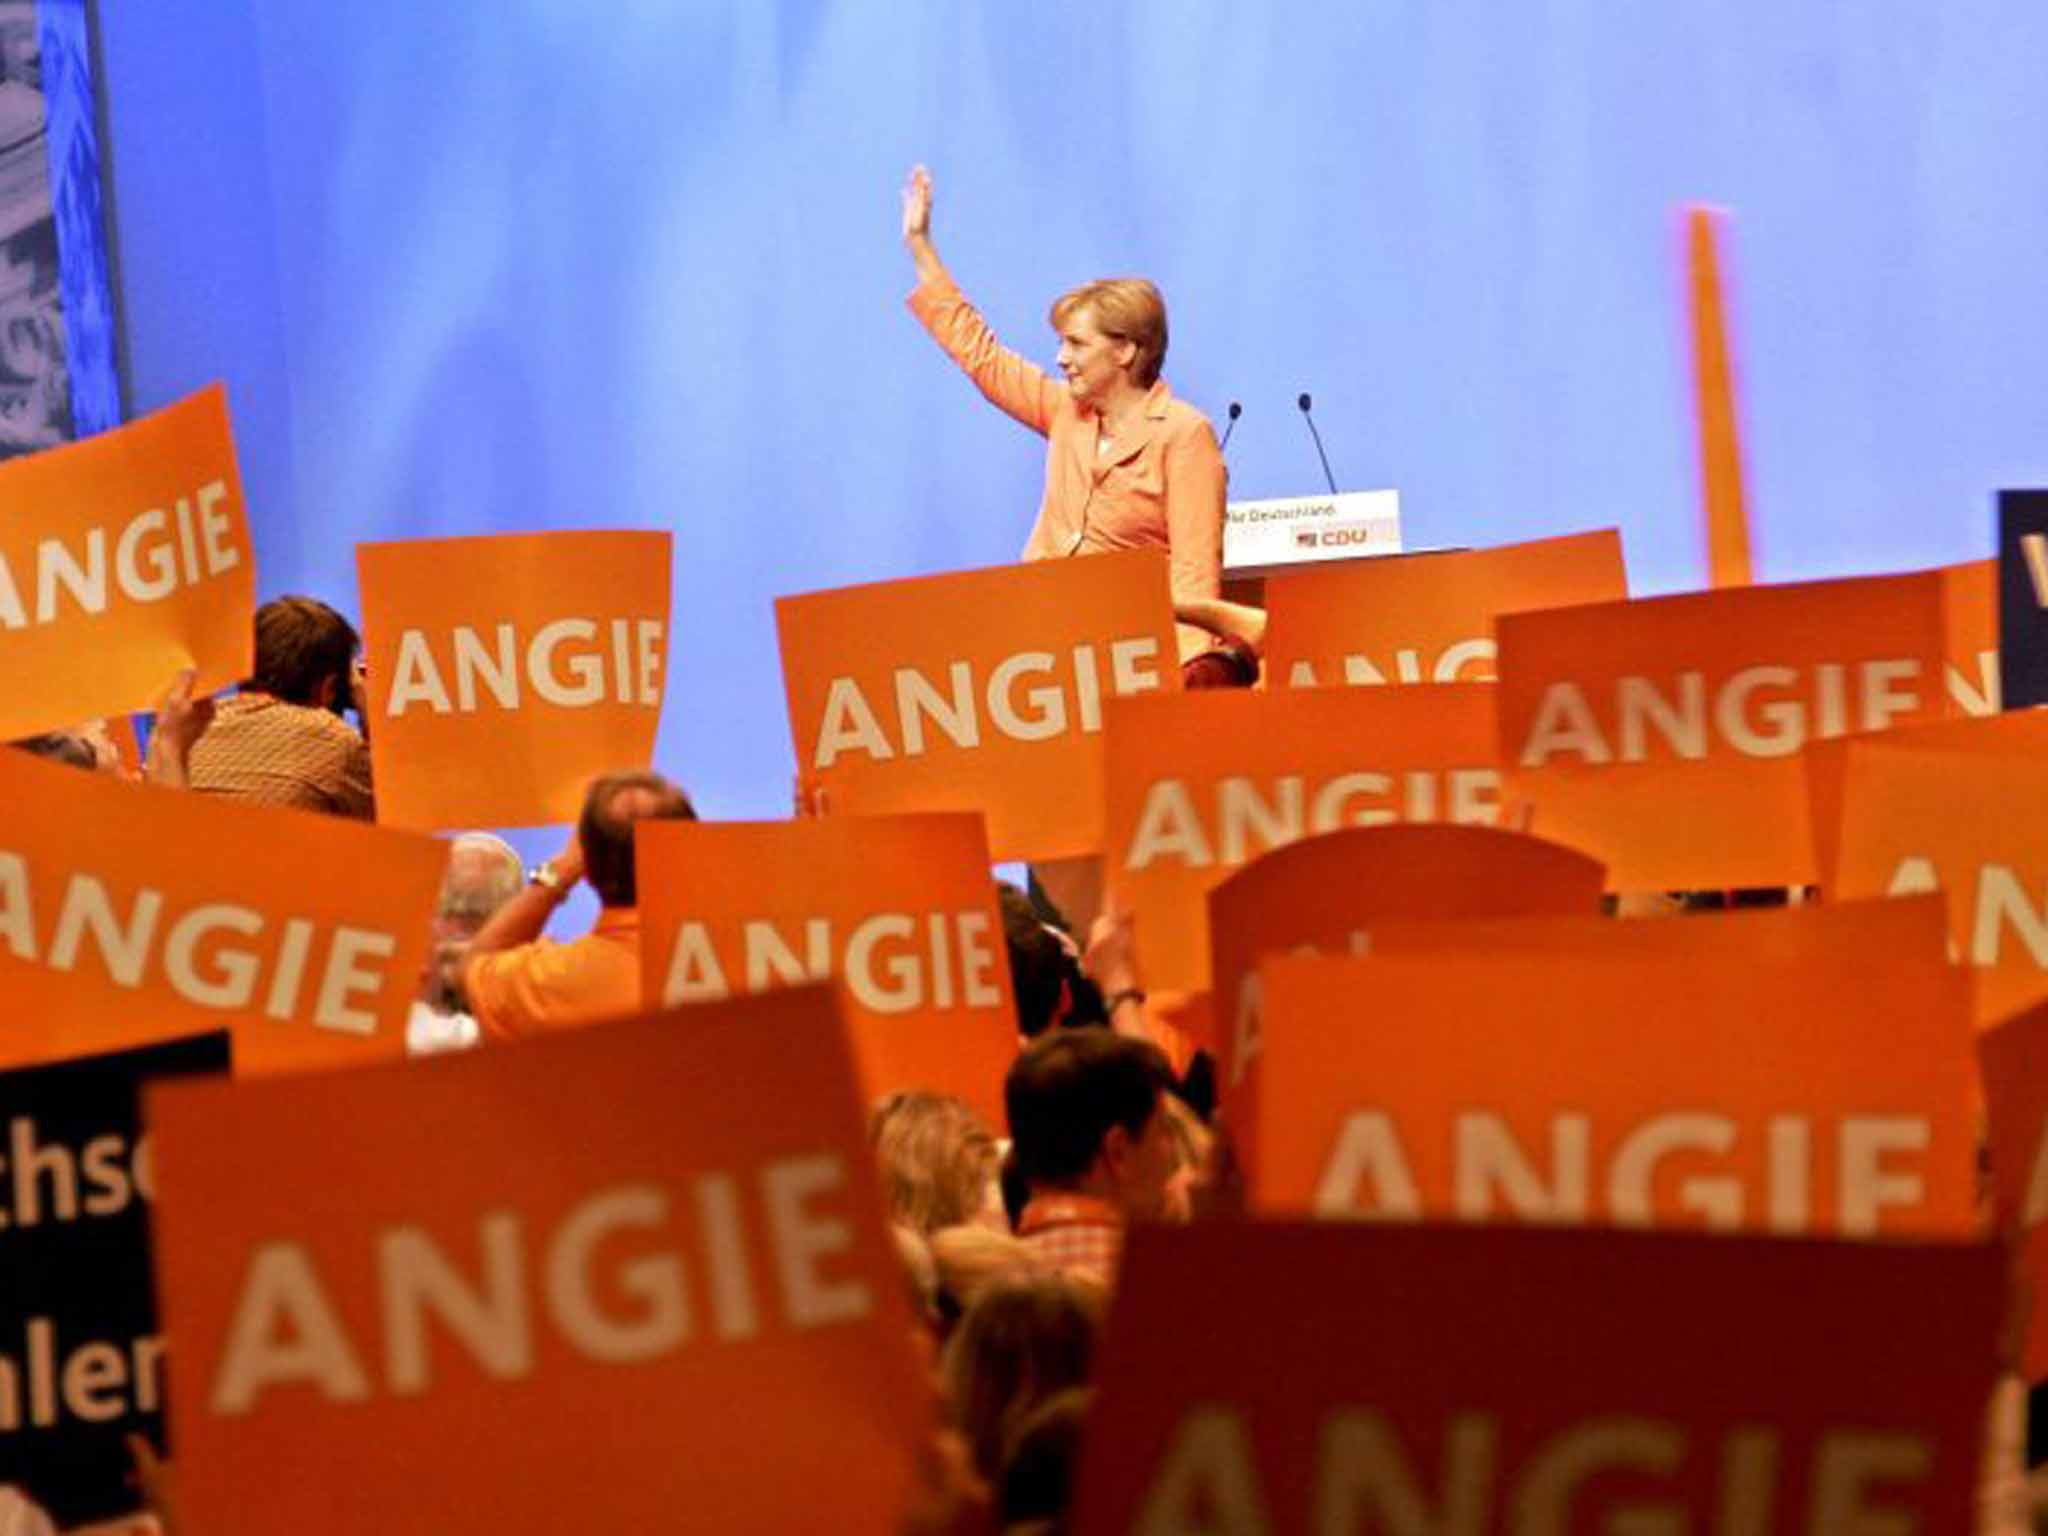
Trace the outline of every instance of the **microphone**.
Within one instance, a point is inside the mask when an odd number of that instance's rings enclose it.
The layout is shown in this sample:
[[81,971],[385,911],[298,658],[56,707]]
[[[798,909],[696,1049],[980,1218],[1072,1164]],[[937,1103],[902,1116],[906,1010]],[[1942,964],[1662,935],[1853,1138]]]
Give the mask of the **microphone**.
[[1312,401],[1309,393],[1305,391],[1298,396],[1297,404],[1311,433],[1330,492],[1333,497],[1339,494],[1318,432],[1315,426],[1311,412]]
[[1219,447],[1219,452],[1226,450],[1231,435],[1234,431],[1236,423],[1242,414],[1242,407],[1240,403],[1233,400],[1229,404],[1227,412],[1227,426]]

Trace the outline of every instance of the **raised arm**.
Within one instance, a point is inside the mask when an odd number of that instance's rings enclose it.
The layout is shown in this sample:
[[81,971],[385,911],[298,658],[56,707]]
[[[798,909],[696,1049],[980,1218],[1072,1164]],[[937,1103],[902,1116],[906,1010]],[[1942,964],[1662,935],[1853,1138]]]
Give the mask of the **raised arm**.
[[189,753],[214,719],[215,705],[211,697],[192,698],[195,670],[185,669],[176,674],[168,690],[158,701],[155,720],[143,767],[143,777],[158,784],[178,788],[189,787]]
[[932,182],[928,169],[921,165],[913,168],[902,194],[902,238],[912,257],[920,285],[944,279],[948,275],[931,238]]
[[966,300],[942,264],[931,237],[932,184],[929,172],[922,165],[914,169],[903,193],[902,234],[916,269],[919,284],[908,300],[912,312],[985,397],[1021,423],[1042,434],[1047,433],[1064,386],[1018,354],[1002,346],[979,312]]

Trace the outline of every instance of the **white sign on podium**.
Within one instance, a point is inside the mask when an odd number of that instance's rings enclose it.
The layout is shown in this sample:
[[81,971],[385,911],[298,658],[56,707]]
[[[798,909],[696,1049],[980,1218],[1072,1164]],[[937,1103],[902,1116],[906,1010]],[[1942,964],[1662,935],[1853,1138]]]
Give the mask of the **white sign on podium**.
[[1259,576],[1275,568],[1365,556],[1402,553],[1398,491],[1386,490],[1234,502],[1226,508],[1223,561],[1226,576]]

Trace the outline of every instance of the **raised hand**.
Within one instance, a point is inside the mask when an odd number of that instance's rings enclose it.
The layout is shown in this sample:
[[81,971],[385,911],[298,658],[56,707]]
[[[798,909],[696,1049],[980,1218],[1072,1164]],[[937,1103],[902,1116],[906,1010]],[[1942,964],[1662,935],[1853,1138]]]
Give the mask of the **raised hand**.
[[902,238],[907,242],[929,239],[932,202],[932,180],[928,169],[921,164],[913,168],[902,192]]
[[212,723],[216,705],[210,697],[193,698],[194,671],[186,668],[175,675],[168,689],[157,703],[156,718],[144,765],[144,776],[155,783],[181,788],[188,784],[188,762],[193,745]]

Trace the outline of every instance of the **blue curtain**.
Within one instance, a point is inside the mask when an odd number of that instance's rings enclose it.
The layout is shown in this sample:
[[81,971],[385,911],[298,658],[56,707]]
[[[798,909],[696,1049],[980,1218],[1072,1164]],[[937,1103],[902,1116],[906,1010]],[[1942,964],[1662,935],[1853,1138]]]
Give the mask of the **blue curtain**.
[[1014,559],[1037,505],[1042,446],[974,396],[907,315],[895,191],[916,159],[935,170],[940,248],[1011,344],[1049,361],[1048,299],[1092,275],[1150,274],[1172,306],[1171,383],[1214,417],[1239,398],[1232,494],[1277,496],[1321,483],[1293,397],[1306,388],[1345,487],[1399,486],[1411,543],[1482,544],[1618,523],[1638,593],[1690,587],[1702,579],[1676,209],[1703,200],[1733,210],[1730,264],[1758,558],[1769,579],[1898,568],[1988,555],[1994,488],[2048,479],[2048,92],[2048,12],[2036,0],[1538,1],[1508,7],[1420,0],[1273,8],[1151,0],[1104,6],[519,0],[211,0],[203,6],[100,0],[119,254],[134,401],[140,409],[226,376],[254,507],[264,591],[313,590],[353,607],[355,540],[567,526],[670,527],[677,536],[675,653],[661,759],[715,816],[783,814],[791,769],[770,607],[775,594]]

